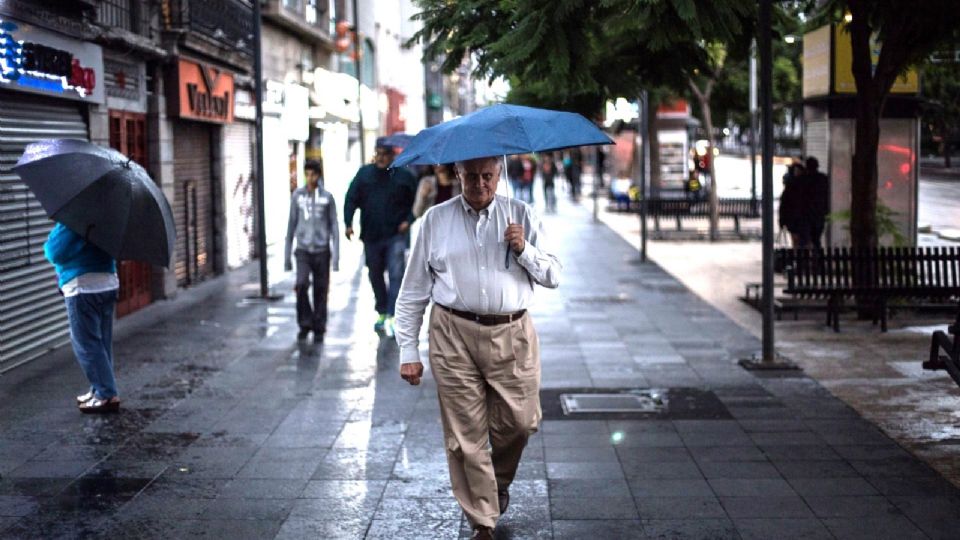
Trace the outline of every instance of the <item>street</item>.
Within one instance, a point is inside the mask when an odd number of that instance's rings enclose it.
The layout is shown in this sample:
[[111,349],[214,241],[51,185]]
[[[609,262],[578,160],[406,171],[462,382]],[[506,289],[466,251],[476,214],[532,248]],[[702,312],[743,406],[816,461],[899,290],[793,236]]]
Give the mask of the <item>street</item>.
[[[0,449],[0,525],[8,538],[462,538],[469,533],[448,483],[434,383],[429,373],[421,387],[409,387],[397,375],[397,350],[393,340],[381,340],[370,330],[375,316],[358,248],[350,243],[331,290],[331,319],[325,346],[296,345],[292,294],[274,305],[245,300],[256,288],[256,275],[243,269],[188,293],[162,319],[148,313],[132,320],[117,341],[118,378],[126,404],[121,415],[90,418],[77,413],[69,397],[85,385],[68,348],[0,377],[0,396],[7,404],[0,424],[5,442]],[[538,290],[533,316],[542,344],[544,422],[525,452],[509,510],[498,526],[498,538],[890,538],[949,537],[960,511],[959,490],[806,375],[766,378],[742,370],[733,361],[758,349],[759,341],[656,265],[637,266],[635,251],[606,226],[592,223],[587,207],[561,202],[559,214],[545,219],[565,269],[559,290]],[[657,389],[666,402],[657,412],[571,418],[560,410],[559,393]]]

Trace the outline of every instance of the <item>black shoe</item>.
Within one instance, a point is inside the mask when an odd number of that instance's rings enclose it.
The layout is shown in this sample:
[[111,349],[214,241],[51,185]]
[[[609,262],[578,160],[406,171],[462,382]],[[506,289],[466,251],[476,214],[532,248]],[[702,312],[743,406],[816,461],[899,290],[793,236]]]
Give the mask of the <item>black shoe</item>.
[[472,540],[494,540],[493,529],[489,527],[479,526],[474,529],[473,535],[471,537]]
[[301,328],[298,333],[297,336],[297,340],[301,341],[306,339],[310,331],[308,328]]
[[314,332],[313,343],[319,345],[319,344],[323,344],[325,335],[325,332],[319,331],[321,332],[315,331]]
[[498,489],[498,498],[500,514],[503,515],[506,511],[509,505],[510,499],[508,488]]

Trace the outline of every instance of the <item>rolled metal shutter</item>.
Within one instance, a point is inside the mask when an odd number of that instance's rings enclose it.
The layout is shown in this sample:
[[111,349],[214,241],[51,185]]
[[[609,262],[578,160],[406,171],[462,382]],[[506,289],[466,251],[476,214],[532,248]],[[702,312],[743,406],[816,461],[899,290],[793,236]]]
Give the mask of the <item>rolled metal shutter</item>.
[[197,122],[176,122],[174,130],[174,163],[175,179],[174,214],[178,238],[177,242],[175,270],[178,285],[186,286],[199,282],[213,274],[213,218],[211,164],[211,129],[205,124]]
[[0,372],[36,357],[69,340],[69,328],[62,298],[58,292],[56,274],[44,256],[43,245],[52,227],[52,223],[27,187],[12,170],[27,144],[47,138],[65,138],[88,139],[88,130],[78,104],[68,102],[0,92]]
[[235,122],[224,127],[225,147],[224,179],[225,186],[224,190],[225,204],[227,261],[230,266],[236,266],[250,260],[255,250],[254,192],[253,177],[253,125],[245,122]]

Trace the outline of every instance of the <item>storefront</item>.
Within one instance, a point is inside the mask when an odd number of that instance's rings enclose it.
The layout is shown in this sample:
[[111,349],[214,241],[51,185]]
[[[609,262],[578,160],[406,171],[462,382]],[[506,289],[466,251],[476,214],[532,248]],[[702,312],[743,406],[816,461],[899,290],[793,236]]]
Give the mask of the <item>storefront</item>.
[[308,90],[301,85],[268,80],[265,85],[263,112],[264,191],[266,234],[269,258],[275,268],[271,268],[270,275],[283,276],[279,270],[282,260],[291,193],[302,181],[302,169],[305,159],[305,144],[309,136],[309,101]]
[[44,259],[43,246],[52,224],[24,183],[11,170],[27,144],[47,138],[65,138],[88,139],[88,104],[104,103],[103,77],[103,56],[101,47],[0,16],[0,372],[21,363],[67,341],[68,329],[63,301],[56,287],[56,276],[51,265]]
[[234,109],[234,75],[216,66],[180,57],[172,74],[173,80],[168,83],[168,113],[179,117],[174,123],[174,188],[173,209],[177,234],[174,270],[178,286],[190,286],[223,271],[223,234],[217,227],[223,214],[220,184],[222,126],[233,123]]
[[225,227],[227,266],[233,269],[249,261],[255,254],[256,241],[254,164],[255,126],[255,99],[251,91],[237,88],[235,94],[234,123],[226,125],[224,129],[224,154],[226,158],[224,165],[225,188],[224,193]]
[[[112,58],[108,52],[104,59],[104,81],[108,114],[109,145],[148,169],[145,68],[143,61],[133,61],[118,55]],[[118,274],[121,285],[116,310],[117,316],[121,317],[148,305],[153,300],[151,285],[153,269],[150,264],[137,261],[119,261]]]

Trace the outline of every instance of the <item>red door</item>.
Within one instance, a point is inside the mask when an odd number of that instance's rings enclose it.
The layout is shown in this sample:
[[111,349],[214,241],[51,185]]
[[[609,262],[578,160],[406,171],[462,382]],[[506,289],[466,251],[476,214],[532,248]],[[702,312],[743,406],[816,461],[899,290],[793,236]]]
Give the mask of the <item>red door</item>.
[[[145,126],[145,115],[142,114],[111,110],[109,114],[109,137],[111,146],[143,166],[147,166],[147,148]],[[135,311],[152,302],[151,287],[152,270],[150,264],[133,261],[120,261],[117,266],[120,285],[116,314],[120,317]]]

